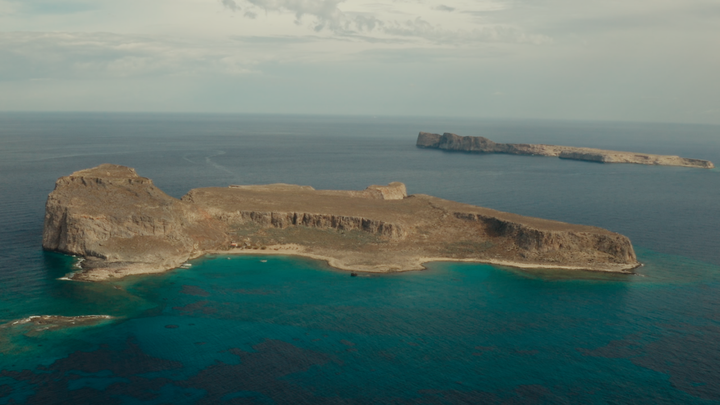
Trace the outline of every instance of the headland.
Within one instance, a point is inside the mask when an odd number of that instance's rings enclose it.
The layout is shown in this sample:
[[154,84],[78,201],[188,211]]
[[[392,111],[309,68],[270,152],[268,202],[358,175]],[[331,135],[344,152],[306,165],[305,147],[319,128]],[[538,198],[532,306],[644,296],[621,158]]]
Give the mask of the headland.
[[170,197],[155,186],[150,179],[138,175],[133,168],[104,164],[59,178],[47,199],[43,243],[44,249],[82,256],[82,269],[69,277],[76,280],[96,281],[136,274],[157,273],[182,266],[186,261],[207,254],[267,254],[298,255],[324,260],[334,267],[351,271],[384,272],[421,270],[428,261],[469,261],[527,268],[553,268],[627,272],[639,265],[630,240],[625,236],[600,228],[528,217],[460,203],[420,194],[408,196],[403,183],[391,183],[386,186],[371,186],[362,191],[316,190],[312,187],[283,184],[219,187],[194,189],[180,199]]
[[458,151],[476,153],[497,153],[521,155],[550,156],[563,159],[578,160],[606,163],[629,163],[651,165],[678,166],[710,169],[714,167],[713,163],[705,160],[684,158],[677,156],[648,154],[642,153],[615,151],[591,148],[536,144],[526,144],[496,143],[484,137],[461,136],[451,133],[440,134],[420,132],[417,139],[416,146],[423,148],[431,148],[449,151]]

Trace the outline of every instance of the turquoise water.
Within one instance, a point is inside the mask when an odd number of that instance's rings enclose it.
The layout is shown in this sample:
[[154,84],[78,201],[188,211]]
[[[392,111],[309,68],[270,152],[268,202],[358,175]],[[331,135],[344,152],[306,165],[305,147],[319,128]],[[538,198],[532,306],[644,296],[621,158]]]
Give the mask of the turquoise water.
[[[720,280],[718,171],[595,164],[543,158],[454,154],[414,149],[415,128],[442,131],[438,123],[399,119],[382,122],[320,118],[276,117],[192,118],[179,122],[166,116],[0,116],[1,220],[0,293],[0,403],[206,404],[308,404],[649,403],[720,404]],[[57,279],[73,269],[73,258],[39,249],[44,199],[58,176],[106,161],[131,165],[176,197],[194,187],[240,183],[292,182],[323,188],[355,188],[397,180],[407,182],[410,193],[423,193],[525,214],[601,226],[630,235],[644,265],[632,276],[587,272],[528,271],[465,263],[431,263],[427,271],[354,277],[316,261],[294,257],[213,256],[194,260],[192,268],[104,283],[76,283]],[[522,141],[553,133],[550,143],[567,143],[579,137],[592,147],[621,138],[637,150],[653,138],[656,151],[684,145],[688,156],[720,161],[717,127],[668,127],[635,124],[467,122],[465,131],[494,131],[497,141]],[[28,324],[11,326],[6,324],[32,315],[70,315],[106,314],[115,318],[94,325],[47,330]],[[673,143],[673,131],[685,141]]]

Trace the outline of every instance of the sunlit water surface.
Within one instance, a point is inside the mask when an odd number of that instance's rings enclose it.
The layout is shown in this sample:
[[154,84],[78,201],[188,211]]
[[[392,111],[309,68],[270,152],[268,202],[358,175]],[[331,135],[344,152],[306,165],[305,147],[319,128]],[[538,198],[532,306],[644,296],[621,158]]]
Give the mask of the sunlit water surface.
[[[0,114],[0,357],[0,403],[59,404],[69,403],[134,404],[478,404],[482,403],[605,404],[720,403],[720,171],[634,165],[607,165],[539,157],[458,154],[414,148],[418,130],[486,136],[496,141],[560,144],[670,154],[720,161],[720,128],[711,126],[523,121],[478,121],[441,119],[178,115]],[[196,187],[282,182],[310,185],[319,189],[362,189],[368,185],[403,181],[410,191],[522,214],[604,227],[631,237],[643,266],[632,276],[585,272],[523,271],[478,264],[432,263],[427,271],[354,277],[316,261],[291,257],[205,257],[194,261],[192,268],[104,283],[81,283],[58,280],[76,264],[74,258],[40,249],[45,199],[59,176],[103,163],[130,165],[175,198]],[[101,315],[114,317],[91,325],[50,329],[29,323],[11,324],[33,315]]]

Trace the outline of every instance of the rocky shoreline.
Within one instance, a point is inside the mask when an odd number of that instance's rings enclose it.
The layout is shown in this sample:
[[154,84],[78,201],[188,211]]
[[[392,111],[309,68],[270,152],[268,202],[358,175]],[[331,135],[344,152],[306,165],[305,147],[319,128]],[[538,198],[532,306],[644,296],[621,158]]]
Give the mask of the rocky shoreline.
[[179,200],[165,194],[148,179],[137,175],[132,168],[105,164],[60,178],[47,200],[43,244],[44,249],[82,256],[82,269],[71,276],[73,280],[98,281],[135,274],[156,273],[179,267],[188,260],[210,253],[245,254],[291,254],[325,260],[333,267],[353,271],[384,272],[420,270],[427,261],[470,261],[526,268],[555,268],[626,272],[639,266],[630,240],[625,236],[599,228],[527,217],[459,203],[425,195],[407,195],[403,183],[369,187],[363,191],[316,190],[311,187],[282,184],[259,186],[239,186],[194,189]]
[[24,318],[0,324],[0,331],[3,329],[19,327],[26,331],[26,335],[30,336],[46,331],[50,331],[74,327],[93,326],[105,321],[116,319],[108,315],[88,315],[72,316],[50,315],[35,315]]
[[715,167],[713,163],[705,160],[684,158],[678,156],[660,155],[606,150],[591,148],[535,144],[521,144],[497,143],[483,137],[461,136],[451,133],[440,134],[420,132],[417,139],[416,146],[422,148],[427,148],[476,153],[494,153],[558,157],[562,159],[589,161],[603,163],[628,163],[650,165],[678,166],[711,169]]

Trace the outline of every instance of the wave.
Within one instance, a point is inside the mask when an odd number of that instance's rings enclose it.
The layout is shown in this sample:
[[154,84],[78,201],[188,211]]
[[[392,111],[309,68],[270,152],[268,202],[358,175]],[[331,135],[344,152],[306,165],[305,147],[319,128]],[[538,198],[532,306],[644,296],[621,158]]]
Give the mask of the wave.
[[89,315],[71,316],[49,315],[34,315],[28,317],[8,322],[0,326],[1,327],[8,327],[31,324],[46,327],[43,329],[56,329],[62,327],[80,326],[93,324],[103,320],[113,319],[115,317],[108,315]]

